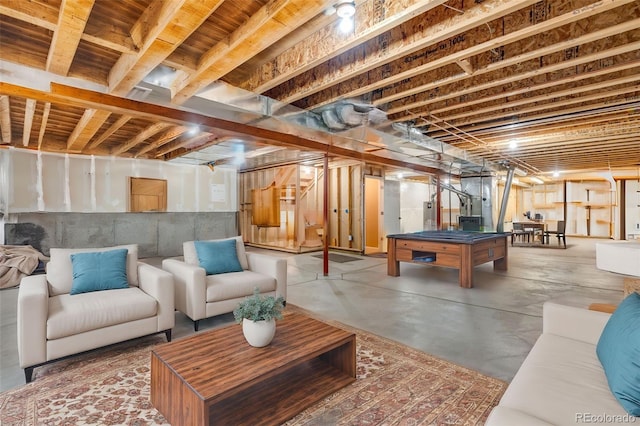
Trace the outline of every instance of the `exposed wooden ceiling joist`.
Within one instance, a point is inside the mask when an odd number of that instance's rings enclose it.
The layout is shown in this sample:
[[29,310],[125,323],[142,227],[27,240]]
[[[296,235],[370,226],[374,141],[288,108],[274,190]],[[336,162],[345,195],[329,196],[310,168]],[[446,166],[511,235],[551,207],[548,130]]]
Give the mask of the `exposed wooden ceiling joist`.
[[[425,164],[439,164],[442,170],[452,161],[467,164],[509,160],[526,170],[549,174],[565,159],[565,166],[581,170],[637,167],[640,150],[638,127],[640,100],[640,3],[636,0],[574,0],[567,2],[528,0],[356,0],[355,27],[348,33],[340,33],[333,0],[306,0],[92,0],[36,1],[7,0],[0,2],[0,81],[13,89],[0,94],[1,142],[6,145],[59,152],[170,159],[215,143],[224,146],[231,134],[255,149],[269,143],[390,164],[402,164],[404,156],[421,160],[424,172],[438,172]],[[192,114],[172,108],[162,112],[181,111],[174,119],[163,116],[151,102],[118,107],[117,97],[172,94],[175,104],[202,105],[193,95],[204,89],[217,89],[215,101],[227,105],[241,117],[245,103],[260,123],[263,114],[280,113],[280,125],[286,132],[268,132],[224,111],[228,120],[217,121],[207,111]],[[86,100],[87,93],[65,86],[94,87],[96,83],[113,96],[110,106]],[[343,135],[351,139],[341,147],[316,141],[322,130],[329,139]],[[286,135],[292,123],[312,126],[309,137]],[[210,126],[193,136],[185,130],[204,119]],[[45,87],[52,81],[65,82],[51,93],[29,90]],[[411,134],[425,137],[424,148],[405,138]],[[520,141],[520,149],[508,148],[511,139]],[[281,102],[307,110],[305,115]],[[136,108],[141,105],[153,113],[146,114]],[[278,102],[264,101],[259,92]],[[44,78],[36,86],[29,78]]]
[[219,79],[271,44],[277,41],[293,29],[320,13],[327,7],[326,1],[318,0],[271,0],[224,40],[218,43],[210,49],[199,59],[197,70],[176,83],[174,101],[181,104],[209,84]]

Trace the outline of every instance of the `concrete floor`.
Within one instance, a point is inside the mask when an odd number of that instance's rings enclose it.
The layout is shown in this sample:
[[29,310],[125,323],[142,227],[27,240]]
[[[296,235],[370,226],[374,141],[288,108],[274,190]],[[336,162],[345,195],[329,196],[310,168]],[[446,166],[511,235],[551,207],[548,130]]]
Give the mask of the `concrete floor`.
[[[266,250],[270,254],[286,258],[288,262],[288,303],[299,306],[326,318],[334,319],[402,343],[491,376],[510,381],[541,332],[542,326],[542,304],[548,300],[585,307],[593,302],[618,303],[622,298],[623,276],[595,269],[595,243],[608,241],[600,239],[568,238],[568,250],[545,247],[509,247],[509,271],[493,271],[491,263],[474,268],[474,289],[466,289],[458,287],[458,271],[447,268],[401,263],[401,277],[389,277],[386,273],[386,259],[343,253],[359,260],[343,263],[329,262],[329,277],[322,274],[322,259],[315,258],[312,253],[296,255]],[[0,290],[0,392],[24,384],[23,372],[18,365],[16,343],[16,309],[17,289]],[[182,313],[176,313],[176,325],[173,332],[174,339],[194,333],[192,323]],[[232,323],[232,314],[201,321],[200,331]],[[148,263],[159,264],[160,259],[148,259]]]

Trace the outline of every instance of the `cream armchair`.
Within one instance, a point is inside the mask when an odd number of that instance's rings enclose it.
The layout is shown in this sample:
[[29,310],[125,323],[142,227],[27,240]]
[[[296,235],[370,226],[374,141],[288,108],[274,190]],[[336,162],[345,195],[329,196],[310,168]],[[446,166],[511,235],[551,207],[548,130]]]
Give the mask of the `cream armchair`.
[[[173,276],[167,272],[137,260],[138,245],[123,246],[95,249],[67,249],[51,248],[46,274],[25,277],[21,281],[18,294],[17,319],[17,330],[19,362],[25,373],[26,383],[31,381],[34,368],[64,357],[111,344],[164,331],[169,342],[175,321]],[[71,294],[74,283],[74,266],[71,259],[71,254],[105,252],[123,248],[127,250],[126,257],[126,288],[112,289]]]
[[227,241],[235,238],[236,255],[241,267],[240,271],[207,275],[205,269],[199,266],[199,261],[194,241],[183,242],[184,261],[173,259],[165,259],[162,264],[163,269],[172,273],[174,277],[176,309],[184,314],[194,321],[194,330],[198,332],[199,320],[222,314],[232,312],[245,297],[252,295],[255,287],[259,289],[261,294],[266,295],[282,296],[286,301],[287,283],[287,264],[285,259],[262,254],[245,252],[242,236],[211,241]]

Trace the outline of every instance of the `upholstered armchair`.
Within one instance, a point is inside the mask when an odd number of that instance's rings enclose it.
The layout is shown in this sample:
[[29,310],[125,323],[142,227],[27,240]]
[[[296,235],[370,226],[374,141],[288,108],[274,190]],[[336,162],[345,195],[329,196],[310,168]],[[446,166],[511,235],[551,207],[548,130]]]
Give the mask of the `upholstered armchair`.
[[169,342],[175,320],[173,276],[162,269],[137,261],[138,245],[127,245],[107,248],[73,249],[51,248],[45,275],[36,275],[23,278],[19,287],[17,311],[17,335],[20,367],[24,368],[26,381],[30,383],[34,368],[69,355],[147,335],[164,332]]
[[266,295],[282,296],[286,301],[287,283],[287,264],[285,259],[263,254],[245,252],[242,236],[224,239],[203,241],[189,241],[183,243],[184,261],[173,259],[165,259],[162,264],[162,268],[174,275],[176,309],[194,321],[194,329],[198,332],[199,320],[232,312],[244,298],[253,294],[254,288],[258,288],[261,294]]

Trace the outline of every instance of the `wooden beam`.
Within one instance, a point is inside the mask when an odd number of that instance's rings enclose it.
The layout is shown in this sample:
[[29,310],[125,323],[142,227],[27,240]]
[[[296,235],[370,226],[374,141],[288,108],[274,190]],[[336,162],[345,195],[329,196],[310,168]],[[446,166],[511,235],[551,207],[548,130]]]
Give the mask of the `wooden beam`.
[[[580,118],[566,118],[562,120],[546,121],[548,120],[533,121],[507,126],[501,126],[496,128],[484,129],[478,131],[474,130],[473,134],[489,143],[496,141],[504,140],[508,138],[514,138],[518,140],[545,134],[549,132],[556,132],[571,131],[577,129],[590,129],[593,127],[601,127],[614,126],[618,124],[623,124],[640,128],[640,122],[636,120],[640,115],[630,115],[626,112],[622,113],[618,112],[611,112],[609,113],[603,113],[596,117]],[[442,133],[434,132],[432,136],[443,142],[448,143],[456,138],[452,136],[446,136]]]
[[[520,64],[530,60],[536,60],[541,57],[557,52],[565,50],[574,46],[605,39],[614,35],[626,32],[640,24],[640,18],[634,20],[597,31],[569,40],[565,40],[561,42],[532,51],[523,53],[507,59],[490,64],[483,68],[474,70],[474,76],[492,72],[496,70]],[[597,54],[598,58],[613,56],[611,55],[637,50],[638,41],[626,45],[617,47]],[[515,81],[521,80],[527,75],[538,75],[545,72],[549,69],[555,70],[552,65],[544,69],[537,68],[529,73],[524,73],[515,75]],[[420,102],[405,103],[406,105],[391,108],[394,112],[399,111],[405,111],[411,106],[414,108],[423,104]],[[582,62],[578,59],[559,63],[557,69],[562,69],[567,67],[567,63],[572,61],[572,66]],[[441,87],[445,84],[451,83],[453,79],[446,81],[439,81],[435,87]],[[384,98],[387,100],[397,99],[400,93]],[[419,86],[415,93],[421,93],[427,86]],[[402,96],[409,96],[410,92],[404,91]],[[463,80],[458,75],[454,79],[457,81]],[[402,117],[394,117],[393,120],[402,120]],[[588,56],[595,59],[593,54]]]
[[[591,95],[577,97],[546,104],[540,104],[529,107],[517,109],[519,111],[510,112],[501,109],[499,113],[488,115],[484,115],[474,118],[468,118],[454,122],[457,124],[465,124],[482,121],[489,121],[495,118],[500,118],[506,115],[515,114],[520,115],[528,113],[547,110],[551,108],[555,109],[560,107],[564,107],[575,104],[594,101],[598,101],[604,98],[609,98],[620,95],[624,95],[640,91],[640,84],[635,84],[625,88],[596,93]],[[588,104],[583,106],[582,110],[593,109],[592,105]],[[503,105],[503,108],[509,108],[509,105]]]
[[131,30],[132,38],[139,48],[137,52],[123,54],[112,68],[109,75],[109,91],[114,94],[125,96],[132,89],[159,64],[164,60],[183,42],[222,4],[224,0],[189,0],[173,1],[155,0],[147,8]]
[[172,125],[170,123],[160,122],[156,122],[146,128],[130,141],[129,142],[114,150],[113,151],[113,155],[119,155],[123,153],[128,151],[142,142],[163,130]]
[[6,144],[11,143],[12,137],[11,121],[10,110],[10,101],[9,96],[1,95],[0,98],[0,117],[1,139],[1,143]]
[[111,113],[111,112],[100,109],[90,108],[85,110],[81,118],[76,125],[73,131],[67,141],[66,150],[76,152],[81,152],[95,135],[101,127],[103,123],[107,120]]
[[211,142],[219,139],[219,135],[207,132],[202,132],[199,134],[191,137],[185,138],[181,141],[177,143],[172,144],[161,149],[155,152],[154,155],[155,158],[160,158],[171,152],[187,146],[194,147],[200,147]]
[[83,32],[94,4],[95,0],[63,0],[61,4],[57,28],[54,32],[47,59],[46,70],[58,74],[65,76],[68,74],[70,68]]
[[[468,101],[458,105],[454,104],[444,107],[431,109],[431,113],[442,115],[442,113],[458,109],[467,108],[477,105],[497,100],[503,99],[547,89],[555,88],[558,86],[567,86],[582,80],[620,72],[632,68],[640,67],[640,60],[630,62],[593,71],[582,73],[575,75],[541,84],[533,84],[528,87],[509,91],[493,95],[488,95],[480,96],[476,99]],[[562,96],[562,93],[566,93],[566,90],[561,90],[553,93],[557,96]],[[568,93],[574,93],[572,87]],[[589,86],[580,86],[579,90],[583,87],[591,87]],[[640,79],[640,76],[636,78]]]
[[33,99],[28,98],[26,100],[24,117],[23,128],[23,146],[27,147],[29,145],[30,135],[33,123],[33,120],[35,113],[37,101]]
[[[429,108],[432,114],[437,114],[456,109],[462,106],[467,107],[509,96],[513,96],[569,83],[613,73],[640,66],[640,59],[592,71],[584,72],[544,83],[529,85],[525,88],[518,89],[487,96],[487,90],[494,88],[499,88],[518,81],[525,81],[536,76],[547,74],[556,71],[573,67],[580,64],[588,63],[593,61],[581,59],[567,63],[562,62],[549,67],[543,67],[538,71],[532,71],[508,78],[491,81],[485,84],[473,85],[459,91],[452,91],[441,96],[434,96],[432,100],[411,104],[417,106],[425,106],[464,96],[468,99],[472,94],[476,94],[477,100],[466,100],[462,103],[457,103],[439,108],[435,105]],[[599,54],[589,55],[591,59],[597,60]],[[636,49],[640,49],[640,41],[634,44]],[[399,108],[394,109],[388,113],[399,112]],[[625,49],[633,49],[633,46],[625,45]]]
[[442,4],[446,0],[387,0],[383,3],[376,0],[367,0],[356,6],[355,23],[356,31],[345,34],[337,30],[338,19],[285,51],[277,57],[258,67],[247,81],[239,86],[243,89],[258,93],[262,93],[349,50],[390,30],[401,24]]
[[[485,123],[473,123],[457,126],[452,130],[444,130],[454,137],[469,132],[475,135],[480,131],[490,132],[496,129],[505,129],[504,131],[509,132],[511,128],[516,130],[527,127],[532,123],[542,123],[546,126],[552,123],[560,123],[576,119],[580,120],[585,117],[604,116],[608,114],[620,114],[622,109],[631,101],[624,99],[619,99],[614,101],[601,102],[594,104],[589,104],[590,109],[585,110],[584,107],[580,107],[565,109],[558,111],[549,111],[537,114],[525,114],[515,119],[512,117]],[[429,132],[429,136],[437,136],[440,141],[443,132]],[[623,110],[622,113],[626,116],[628,112]],[[434,121],[439,117],[433,116]],[[434,123],[439,129],[443,128]]]
[[[55,32],[58,27],[58,22],[59,14],[56,8],[33,1],[17,0],[3,0],[0,4],[0,15],[8,16],[15,19]],[[100,27],[100,33],[88,33],[87,27],[81,36],[81,40],[89,42],[122,53],[133,53],[137,50],[130,36],[122,32],[117,26],[106,24]]]
[[464,58],[462,59],[456,60],[455,62],[467,75],[471,76],[474,72],[473,67],[469,59]]
[[174,81],[173,91],[176,92],[172,101],[180,105],[206,86],[222,77],[270,45],[285,36],[295,28],[303,24],[327,8],[327,2],[322,0],[271,0],[248,19],[225,40],[217,44],[203,55],[199,61],[197,70],[188,76],[186,80]]
[[[640,78],[640,72],[624,77],[608,79],[600,82],[574,87],[567,87],[566,89],[553,91],[535,96],[531,96],[525,97],[519,100],[508,100],[509,95],[504,95],[498,98],[500,102],[481,108],[466,109],[468,106],[464,104],[455,109],[465,109],[464,111],[455,114],[445,115],[438,115],[443,121],[453,121],[458,119],[480,115],[486,117],[486,113],[532,104],[537,104],[541,102],[550,101],[567,96],[574,96],[584,92],[592,91],[611,87],[612,86],[637,82]],[[537,90],[534,86],[530,91]],[[432,114],[438,114],[434,110]],[[557,105],[556,101],[553,105]]]
[[[287,93],[280,93],[276,99],[286,103],[292,103],[306,97],[329,88],[373,69],[394,61],[465,31],[493,20],[535,3],[537,0],[489,0],[464,11],[464,14],[458,14],[436,25],[426,25],[419,31],[415,31],[412,37],[402,42],[395,43],[375,56],[340,69],[330,70],[322,75],[318,75],[314,80],[305,84],[301,83],[295,83],[290,85],[294,89]],[[340,96],[345,98],[351,96],[356,92],[365,93],[374,89],[367,84],[367,91],[356,90],[352,93],[341,93]],[[380,86],[389,84],[391,76],[382,80]],[[325,99],[321,104],[330,103],[336,99]],[[407,34],[411,34],[414,29],[406,29]]]
[[128,115],[123,115],[115,122],[104,132],[95,140],[88,145],[88,149],[92,150],[96,148],[100,145],[106,140],[114,133],[127,123],[127,122],[133,118],[132,116]]
[[136,157],[141,156],[152,150],[156,149],[168,143],[186,133],[190,129],[186,126],[175,126],[168,129],[154,141],[148,144],[137,152]]
[[40,150],[42,146],[47,125],[48,121],[48,119],[51,107],[51,103],[49,102],[45,102],[44,108],[42,116],[41,122],[38,139],[38,150]]
[[81,37],[81,39],[99,46],[125,54],[135,54],[138,50],[129,34],[122,32],[117,26],[104,24],[99,27],[99,33],[90,33],[85,30]]
[[40,27],[45,28],[51,31],[55,31],[58,25],[58,9],[43,3],[31,1],[17,0],[3,0],[0,4],[0,15],[7,16],[20,21],[27,22]]

